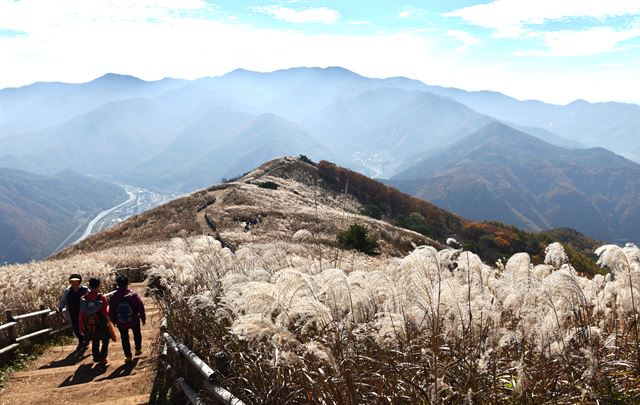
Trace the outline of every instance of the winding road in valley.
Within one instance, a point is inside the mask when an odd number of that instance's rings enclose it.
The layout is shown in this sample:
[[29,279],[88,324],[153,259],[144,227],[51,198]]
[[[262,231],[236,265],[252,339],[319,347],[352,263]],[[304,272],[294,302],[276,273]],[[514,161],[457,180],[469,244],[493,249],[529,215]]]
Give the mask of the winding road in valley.
[[128,200],[125,201],[107,210],[101,212],[94,218],[90,222],[82,235],[77,239],[75,243],[77,243],[83,240],[92,234],[94,228],[98,222],[111,213],[127,205],[136,199],[136,194],[128,190],[125,190],[129,196]]
[[80,242],[91,235],[105,230],[114,225],[119,223],[132,216],[154,208],[180,196],[178,193],[159,193],[135,186],[118,184],[124,189],[128,196],[127,200],[116,205],[99,213],[87,223],[88,217],[80,222],[76,227],[55,250],[49,254],[54,254],[69,245]]

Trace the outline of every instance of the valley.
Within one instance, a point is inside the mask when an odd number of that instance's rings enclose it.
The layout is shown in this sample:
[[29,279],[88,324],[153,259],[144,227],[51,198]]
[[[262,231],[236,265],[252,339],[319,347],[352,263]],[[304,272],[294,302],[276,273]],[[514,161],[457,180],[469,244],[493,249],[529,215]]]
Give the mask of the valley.
[[[121,222],[134,215],[137,215],[151,209],[161,205],[177,197],[177,193],[166,193],[162,194],[139,187],[130,185],[120,185],[126,192],[128,196],[127,200],[111,208],[105,210],[101,212],[91,220],[84,231],[74,243],[77,243],[92,235],[107,229],[112,226]],[[78,233],[74,232],[66,239],[70,239]],[[57,251],[69,244],[64,244],[55,250]]]

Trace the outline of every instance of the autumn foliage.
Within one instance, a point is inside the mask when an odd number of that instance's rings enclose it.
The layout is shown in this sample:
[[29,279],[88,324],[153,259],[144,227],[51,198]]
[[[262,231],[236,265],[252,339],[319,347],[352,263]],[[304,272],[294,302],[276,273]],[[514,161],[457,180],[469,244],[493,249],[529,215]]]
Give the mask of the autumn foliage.
[[323,186],[334,193],[343,193],[353,196],[366,207],[374,207],[381,212],[382,218],[398,226],[415,231],[436,240],[443,241],[450,237],[460,240],[466,248],[478,254],[483,260],[492,263],[499,259],[505,259],[518,252],[525,252],[531,255],[532,262],[541,264],[546,246],[556,240],[561,241],[570,253],[577,270],[587,274],[594,274],[601,271],[595,264],[593,252],[599,243],[572,230],[560,229],[535,233],[529,232],[498,222],[477,222],[466,220],[456,215],[441,209],[428,202],[411,196],[361,174],[339,166],[327,161],[320,161],[317,167]]

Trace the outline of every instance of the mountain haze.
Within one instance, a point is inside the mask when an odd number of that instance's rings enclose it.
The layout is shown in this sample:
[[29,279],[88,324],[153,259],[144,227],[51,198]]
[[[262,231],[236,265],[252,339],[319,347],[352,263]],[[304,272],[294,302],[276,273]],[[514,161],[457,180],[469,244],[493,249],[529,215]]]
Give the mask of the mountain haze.
[[[582,102],[571,104],[572,115],[586,108],[603,110],[598,114],[586,114],[609,124],[606,128],[590,123],[588,131],[579,124],[565,135],[554,128],[571,126],[570,115],[558,113],[560,107],[538,102],[521,102],[498,93],[474,92],[432,86],[406,78],[371,79],[339,67],[325,68],[295,68],[263,73],[239,69],[219,77],[209,77],[191,81],[170,79],[148,82],[130,76],[108,74],[87,83],[76,84],[54,83],[37,83],[29,86],[0,90],[0,97],[5,113],[0,124],[3,149],[0,153],[0,165],[48,174],[67,169],[98,175],[133,178],[142,186],[158,185],[155,179],[171,172],[182,172],[172,157],[172,147],[199,139],[204,147],[223,144],[237,134],[244,122],[231,125],[232,117],[207,117],[207,112],[226,109],[230,116],[244,114],[256,117],[265,114],[275,114],[298,125],[318,143],[334,148],[324,157],[380,177],[388,177],[402,166],[402,162],[420,153],[428,153],[448,145],[497,118],[507,121],[536,136],[558,145],[579,147],[581,143],[609,145],[613,125],[624,132],[635,105],[622,111],[614,102],[608,109]],[[616,136],[617,150],[633,151],[633,133]],[[162,183],[163,187],[176,190],[190,182],[186,179],[170,175],[176,182]],[[229,168],[218,166],[220,170],[210,174],[220,180]],[[547,123],[553,119],[558,122],[552,129]],[[578,139],[575,133],[585,133],[585,139]],[[130,170],[136,167],[136,176],[130,176]],[[313,154],[303,149],[295,153]],[[123,151],[119,157],[114,150]],[[162,166],[165,157],[171,157]]]
[[500,93],[487,91],[468,92],[460,89],[428,86],[427,91],[456,100],[481,113],[522,126],[536,128],[551,132],[564,138],[588,146],[601,146],[640,163],[640,105],[612,102],[590,103],[584,100],[577,100],[565,105],[554,105],[535,100],[521,101]]
[[385,87],[366,91],[354,97],[338,101],[329,105],[312,121],[305,124],[318,136],[344,150],[353,150],[369,154],[383,154],[387,158],[399,162],[419,151],[427,151],[449,144],[492,121],[490,117],[484,116],[450,99],[445,99],[426,92]]
[[[158,191],[187,192],[242,174],[264,161],[283,155],[305,155],[316,160],[328,160],[378,178],[392,178],[403,182],[403,189],[477,219],[498,219],[534,230],[566,225],[607,240],[630,238],[639,204],[633,180],[636,166],[601,149],[577,150],[600,145],[634,160],[638,146],[638,105],[577,101],[562,107],[537,101],[520,101],[496,92],[473,92],[430,85],[403,77],[380,79],[368,78],[340,67],[324,68],[294,68],[263,73],[239,69],[222,76],[187,81],[170,79],[147,82],[131,76],[108,74],[84,84],[38,83],[25,87],[0,90],[0,101],[4,112],[0,117],[0,166],[48,175],[68,169]],[[497,119],[517,132],[498,126],[504,137],[476,145],[477,131]],[[427,192],[419,183],[437,171],[442,181],[456,181],[447,188],[458,190],[451,194],[435,187]],[[597,215],[598,219],[582,225],[579,220]],[[518,158],[527,160],[527,167],[518,166]],[[581,169],[586,177],[584,182],[577,177]],[[566,207],[576,205],[576,209],[566,213]],[[473,208],[463,202],[471,197]]]
[[83,114],[109,102],[131,98],[141,97],[152,98],[160,95],[174,88],[184,85],[185,81],[177,79],[166,79],[150,82],[142,80],[132,76],[109,73],[89,82],[76,84],[54,82],[50,83],[37,83],[17,88],[8,88],[0,90],[0,100],[4,103],[5,117],[0,126],[5,131],[29,132],[59,124],[72,117]]
[[[204,187],[225,178],[231,178],[251,170],[254,166],[254,162],[269,160],[276,156],[298,154],[303,151],[313,158],[320,158],[324,156],[336,156],[324,144],[308,135],[300,126],[274,114],[263,114],[256,117],[227,112],[224,122],[234,121],[233,125],[220,131],[224,136],[210,136],[207,141],[190,138],[195,144],[180,138],[176,141],[185,146],[176,148],[175,143],[168,147],[160,158],[154,157],[153,161],[143,163],[131,171],[132,181],[137,176],[143,180],[145,169],[154,174],[155,186],[162,187],[168,184],[183,190],[191,190]],[[171,170],[161,172],[169,155],[188,148],[175,162]]]

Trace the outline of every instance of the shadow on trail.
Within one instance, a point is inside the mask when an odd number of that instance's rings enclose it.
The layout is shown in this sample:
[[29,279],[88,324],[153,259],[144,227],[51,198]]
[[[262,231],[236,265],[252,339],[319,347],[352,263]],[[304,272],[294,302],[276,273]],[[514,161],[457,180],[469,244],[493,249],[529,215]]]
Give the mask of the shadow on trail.
[[76,364],[81,362],[90,355],[85,353],[87,349],[86,347],[82,349],[74,351],[70,353],[64,358],[59,360],[55,360],[47,364],[39,368],[41,369],[45,369],[58,367],[69,366]]
[[107,372],[107,365],[91,364],[81,364],[76,370],[73,375],[66,378],[58,387],[63,387],[87,383],[93,381],[97,377]]
[[112,379],[129,376],[140,360],[136,358],[132,362],[128,364],[124,364],[115,369],[112,373],[105,377],[97,381],[102,381]]

